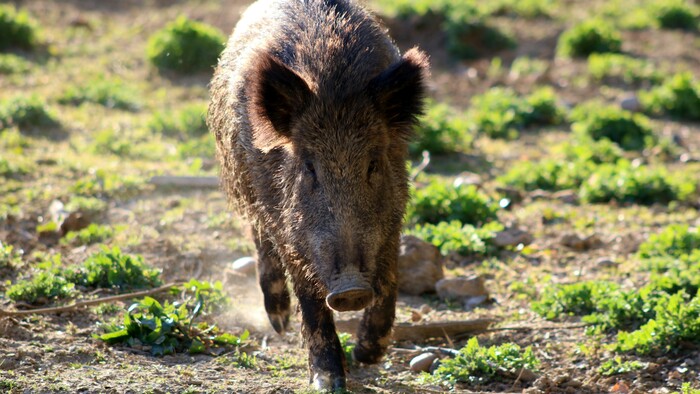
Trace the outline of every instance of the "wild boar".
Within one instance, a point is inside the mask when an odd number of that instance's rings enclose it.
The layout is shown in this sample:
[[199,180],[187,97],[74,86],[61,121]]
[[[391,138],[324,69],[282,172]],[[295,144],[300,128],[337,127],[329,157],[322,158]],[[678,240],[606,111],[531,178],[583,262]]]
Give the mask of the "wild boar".
[[251,5],[238,23],[220,59],[210,86],[211,99],[207,122],[216,138],[222,185],[234,208],[249,219],[257,252],[258,275],[269,320],[279,334],[289,326],[290,298],[286,277],[290,276],[301,313],[303,339],[309,351],[310,381],[319,389],[345,388],[345,359],[334,325],[333,312],[365,309],[353,357],[363,363],[378,363],[389,344],[397,294],[397,261],[402,220],[408,197],[407,146],[417,117],[421,113],[428,68],[427,57],[415,47],[402,55],[377,21],[364,9],[350,0],[261,0]]

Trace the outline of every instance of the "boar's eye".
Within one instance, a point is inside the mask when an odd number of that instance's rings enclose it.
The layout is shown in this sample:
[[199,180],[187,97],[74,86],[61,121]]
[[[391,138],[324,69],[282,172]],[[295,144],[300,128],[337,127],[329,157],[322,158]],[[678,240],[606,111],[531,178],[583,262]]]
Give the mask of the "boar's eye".
[[308,173],[315,178],[316,178],[316,172],[313,163],[312,164],[311,160],[306,160],[305,163],[305,167]]
[[378,164],[377,160],[371,160],[368,167],[368,171],[367,174],[368,178],[372,176],[373,174],[377,172],[378,168]]

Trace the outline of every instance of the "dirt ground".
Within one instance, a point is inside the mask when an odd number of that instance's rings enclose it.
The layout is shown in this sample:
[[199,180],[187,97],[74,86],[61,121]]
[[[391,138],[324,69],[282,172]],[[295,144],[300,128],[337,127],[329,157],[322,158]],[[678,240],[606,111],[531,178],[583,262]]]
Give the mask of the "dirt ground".
[[[87,309],[60,314],[0,319],[0,392],[23,393],[220,393],[279,393],[308,391],[307,359],[299,338],[299,315],[293,316],[292,332],[279,337],[268,324],[256,280],[229,273],[230,262],[252,254],[252,244],[245,238],[245,222],[229,214],[223,194],[215,189],[188,190],[147,186],[136,194],[107,198],[108,206],[98,222],[126,227],[115,241],[127,252],[141,254],[149,264],[162,269],[164,282],[193,278],[222,282],[233,301],[228,311],[214,319],[221,329],[236,334],[248,329],[258,346],[256,368],[241,368],[224,356],[178,354],[159,357],[129,347],[109,346],[92,337],[106,316]],[[596,278],[631,284],[640,283],[629,257],[649,235],[674,222],[700,226],[697,205],[650,206],[572,205],[557,200],[528,195],[511,209],[499,212],[500,222],[525,229],[535,237],[528,254],[507,252],[487,261],[449,261],[447,275],[484,275],[492,301],[468,312],[440,301],[437,296],[400,296],[397,322],[407,322],[425,305],[422,321],[491,318],[497,323],[477,336],[482,344],[514,343],[534,348],[543,365],[532,379],[506,380],[481,386],[458,385],[453,392],[511,392],[576,393],[669,393],[679,390],[682,381],[699,388],[700,354],[697,346],[661,358],[638,357],[646,366],[642,370],[605,378],[596,369],[613,355],[585,333],[577,317],[561,322],[547,322],[532,311],[527,301],[508,290],[512,282],[523,282],[540,291],[547,277],[557,284]],[[37,251],[61,253],[65,263],[80,262],[99,246],[75,248],[37,237],[35,228],[47,215],[51,201],[69,197],[68,186],[94,168],[145,178],[159,174],[190,175],[193,161],[132,159],[83,152],[96,130],[115,129],[138,145],[144,138],[135,131],[158,109],[192,101],[206,102],[209,75],[177,76],[160,74],[149,67],[144,56],[147,37],[181,13],[230,33],[249,0],[117,0],[13,1],[39,19],[47,43],[44,54],[27,54],[38,67],[23,78],[0,77],[0,99],[21,92],[33,92],[50,100],[61,92],[66,84],[84,81],[88,75],[113,74],[137,86],[143,96],[139,112],[114,111],[95,105],[76,107],[56,105],[65,136],[35,135],[26,153],[38,170],[17,182],[3,181],[1,193],[16,194],[22,203],[20,215],[0,221],[0,241],[22,249],[26,257]],[[554,58],[557,36],[573,21],[595,12],[602,2],[562,1],[568,8],[556,19],[523,19],[512,16],[495,16],[494,23],[512,33],[519,46],[499,53],[505,70],[516,57],[529,56],[547,62],[547,72],[534,78],[513,78],[506,73],[489,75],[490,57],[460,62],[451,60],[432,28],[417,30],[407,21],[385,21],[402,50],[418,44],[432,56],[431,96],[464,110],[472,96],[494,86],[507,85],[525,93],[542,84],[553,86],[564,104],[571,105],[595,98],[615,103],[630,92],[623,87],[604,87],[585,79],[586,62]],[[542,158],[551,145],[570,139],[565,126],[525,132],[515,141],[478,140],[474,152],[434,158],[434,168],[448,168],[447,177],[467,171],[479,174],[487,187],[517,160]],[[396,342],[381,365],[349,367],[348,391],[362,393],[445,392],[445,387],[422,383],[408,367],[413,346],[462,346],[468,338],[435,338],[423,343]],[[623,33],[623,51],[677,69],[687,69],[700,76],[700,37],[692,33],[647,30]],[[654,119],[654,128],[683,140],[682,152],[700,158],[700,124]],[[578,252],[560,244],[564,234],[596,235],[601,241],[598,247]],[[3,295],[10,283],[26,276],[32,266],[28,262],[21,271],[0,271],[0,309],[15,308]],[[202,161],[193,175],[217,175],[213,158]],[[543,217],[553,211],[572,219],[549,224]],[[595,262],[605,258],[619,263],[618,269],[603,268]],[[675,161],[668,166],[699,172],[691,165]],[[587,344],[596,350],[583,355],[578,344]]]

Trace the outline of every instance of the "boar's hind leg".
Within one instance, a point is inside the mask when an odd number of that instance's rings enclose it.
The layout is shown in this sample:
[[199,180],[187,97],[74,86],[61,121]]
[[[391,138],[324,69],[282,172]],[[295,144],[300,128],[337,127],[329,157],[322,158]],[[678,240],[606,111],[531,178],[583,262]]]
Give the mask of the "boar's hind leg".
[[360,362],[370,364],[378,363],[384,354],[391,340],[391,331],[395,316],[395,307],[397,296],[397,284],[395,280],[388,280],[384,284],[380,286],[381,291],[376,294],[375,302],[370,307],[366,309],[357,334],[358,341],[356,346],[353,351],[353,358]]
[[277,333],[282,334],[288,327],[290,315],[290,296],[286,280],[285,271],[280,258],[271,241],[262,234],[255,234],[253,236],[258,254],[258,260],[257,264],[259,276],[259,281],[264,297],[264,305],[270,321],[273,327]]
[[333,390],[345,388],[345,359],[340,342],[337,336],[332,312],[326,305],[325,299],[316,293],[317,286],[305,279],[296,278],[294,285],[302,315],[302,336],[309,350],[309,360],[310,380],[317,390]]

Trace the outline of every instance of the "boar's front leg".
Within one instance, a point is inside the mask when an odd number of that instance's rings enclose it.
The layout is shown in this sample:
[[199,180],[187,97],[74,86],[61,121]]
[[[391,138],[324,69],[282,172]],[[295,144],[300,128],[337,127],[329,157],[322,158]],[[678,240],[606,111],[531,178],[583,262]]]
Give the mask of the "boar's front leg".
[[258,269],[259,283],[264,296],[264,304],[269,320],[275,331],[281,334],[288,328],[291,309],[290,308],[290,296],[286,281],[285,270],[280,257],[271,241],[267,238],[265,234],[253,230],[253,238],[256,246],[258,257],[257,265]]
[[317,291],[319,287],[306,278],[295,277],[294,286],[302,316],[302,336],[309,350],[309,359],[310,381],[318,390],[333,390],[345,388],[346,383],[345,376],[346,361],[335,328],[332,311],[326,305],[325,298],[319,295]]
[[380,361],[391,341],[391,332],[395,316],[395,306],[397,298],[398,286],[396,275],[396,268],[397,264],[395,260],[390,262],[385,269],[379,268],[382,275],[378,278],[375,286],[375,302],[365,310],[362,320],[357,333],[357,344],[353,351],[353,358],[361,363],[374,364]]

